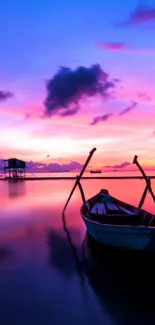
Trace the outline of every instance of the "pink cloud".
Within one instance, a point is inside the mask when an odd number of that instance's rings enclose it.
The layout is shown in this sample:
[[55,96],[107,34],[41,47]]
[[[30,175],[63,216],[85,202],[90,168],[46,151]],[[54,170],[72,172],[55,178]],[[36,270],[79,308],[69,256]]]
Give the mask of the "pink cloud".
[[105,50],[117,52],[122,52],[127,54],[142,55],[155,55],[155,49],[150,48],[133,48],[122,42],[123,43],[115,42],[105,42],[107,43],[102,43],[98,46],[101,46],[99,47]]
[[134,10],[136,11],[131,12],[129,19],[127,23],[128,24],[137,24],[145,22],[154,21],[155,21],[155,8],[151,8],[146,5],[144,6],[140,5]]
[[155,22],[155,7],[151,6],[153,7],[150,6],[146,3],[144,4],[139,1],[139,3],[131,13],[130,11],[130,13],[127,20],[123,22],[117,24],[116,27],[121,27],[121,28],[125,26],[132,25],[138,25],[147,24],[151,22]]
[[[57,172],[72,171],[81,170],[81,169],[83,166],[84,165],[76,161],[71,161],[67,163],[59,164],[58,162],[48,163],[48,164],[40,162],[35,162],[31,160],[26,162],[26,171],[27,173],[32,172]],[[2,158],[0,161],[0,171],[3,171],[4,166],[4,162]]]
[[14,97],[13,93],[9,91],[6,91],[0,90],[0,101],[4,101],[13,97]]
[[126,108],[122,109],[118,114],[108,113],[101,116],[95,117],[91,123],[89,124],[91,125],[95,125],[99,123],[104,121],[104,122],[110,119],[111,117],[116,116],[122,116],[128,113],[134,109],[137,105],[137,102],[133,102],[131,105]]
[[115,165],[107,165],[102,167],[105,169],[114,169],[112,168],[117,169],[120,170],[118,169],[123,169],[133,164],[130,162],[126,162],[125,160],[125,162]]
[[151,100],[151,97],[149,96],[148,95],[146,92],[142,93],[141,91],[138,95],[139,98],[144,100],[148,102],[152,101]]
[[122,84],[118,85],[116,90],[115,91],[114,96],[115,94],[115,99],[123,101],[123,102],[128,101],[132,99],[140,104],[144,105],[148,107],[155,106],[155,104],[154,83],[150,80],[149,76],[147,76],[143,73],[139,75],[137,74],[133,74],[133,73],[129,71],[127,75],[126,73],[121,75]]
[[95,125],[102,121],[106,121],[111,117],[113,116],[113,113],[108,113],[106,114],[105,114],[101,116],[95,117],[91,123],[89,124],[91,125]]
[[120,117],[121,116],[128,113],[132,110],[137,106],[137,103],[135,102],[133,102],[131,106],[130,104],[130,106],[126,108],[121,110],[119,113]]
[[72,161],[68,163],[64,164],[60,164],[56,162],[57,163],[50,163],[48,164],[37,162],[30,161],[26,163],[27,168],[27,172],[33,172],[31,171],[38,172],[51,172],[49,171],[56,172],[60,172],[69,171],[80,170],[83,166],[83,165],[76,161]]
[[108,42],[106,43],[101,43],[100,46],[101,48],[112,51],[121,51],[125,49],[126,48],[126,44],[125,43],[113,42]]

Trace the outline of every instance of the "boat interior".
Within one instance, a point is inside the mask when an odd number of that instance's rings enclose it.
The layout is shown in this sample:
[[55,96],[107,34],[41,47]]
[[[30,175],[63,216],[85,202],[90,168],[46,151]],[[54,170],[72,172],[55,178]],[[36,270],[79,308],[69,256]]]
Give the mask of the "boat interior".
[[81,211],[83,216],[91,220],[96,221],[103,224],[123,225],[138,226],[146,226],[155,227],[155,216],[148,212],[142,209],[137,208],[124,202],[118,200],[109,195],[108,190],[101,190],[98,194],[87,201],[83,206]]

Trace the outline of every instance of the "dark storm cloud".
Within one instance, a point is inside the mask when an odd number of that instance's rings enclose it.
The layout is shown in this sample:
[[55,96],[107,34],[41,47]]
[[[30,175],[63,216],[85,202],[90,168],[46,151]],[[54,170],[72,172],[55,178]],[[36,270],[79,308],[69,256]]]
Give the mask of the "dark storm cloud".
[[52,79],[48,80],[46,87],[47,91],[47,95],[44,102],[45,108],[45,115],[50,117],[54,114],[58,113],[63,116],[73,115],[77,113],[80,108],[80,101],[87,97],[91,97],[96,95],[100,95],[106,99],[109,95],[109,89],[115,86],[115,81],[109,81],[109,75],[103,71],[99,64],[95,64],[87,68],[83,66],[80,66],[73,70],[67,67],[61,67],[53,77]]
[[75,105],[75,108],[68,109],[62,112],[61,116],[65,116],[63,117],[67,116],[71,116],[75,114],[79,111],[80,108],[78,104],[76,107]]

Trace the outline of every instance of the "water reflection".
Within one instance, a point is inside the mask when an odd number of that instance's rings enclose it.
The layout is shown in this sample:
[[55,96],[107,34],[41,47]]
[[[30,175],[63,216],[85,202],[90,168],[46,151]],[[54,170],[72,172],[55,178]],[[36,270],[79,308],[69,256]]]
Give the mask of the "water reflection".
[[9,248],[4,247],[0,247],[0,263],[4,261],[11,256],[11,250],[7,249]]
[[24,196],[25,194],[25,181],[23,180],[8,180],[8,193],[10,198],[15,198],[19,196]]
[[[72,239],[73,238],[79,233],[78,231],[74,229],[70,230],[67,224],[65,214],[63,214],[62,217],[63,228],[67,238],[69,246],[70,246],[74,262],[75,262],[74,266],[73,273],[78,275],[80,282],[81,291],[85,304],[84,304],[87,315],[89,315],[89,324],[94,324],[97,320],[99,315],[95,315],[91,301],[89,295],[88,287],[86,281],[86,277],[85,277],[83,261],[82,248],[82,243],[78,242],[78,246],[75,245]],[[70,261],[68,259],[68,261],[70,265]],[[110,324],[107,321],[107,325]]]
[[53,267],[53,265],[59,269],[63,274],[70,277],[72,275],[77,271],[77,272],[81,279],[83,278],[83,273],[82,264],[80,260],[80,256],[78,256],[78,251],[81,247],[79,242],[79,247],[77,248],[72,239],[73,237],[75,239],[80,237],[80,231],[77,229],[72,228],[71,231],[67,225],[65,215],[63,215],[62,218],[63,229],[64,233],[60,233],[60,230],[53,229],[49,232],[48,236],[49,254],[49,262]]
[[[94,325],[135,324],[137,319],[137,325],[142,318],[141,324],[155,324],[155,318],[153,314],[154,286],[154,267],[146,261],[139,265],[135,258],[127,260],[125,255],[121,258],[115,253],[109,253],[101,255],[102,263],[100,258],[99,249],[84,242],[83,248],[85,254],[83,258],[81,245],[86,231],[85,226],[80,215],[81,199],[78,189],[74,194],[66,212],[66,218],[62,217],[61,213],[69,193],[73,185],[73,181],[43,181],[16,183],[5,182],[0,182],[0,286],[1,290],[0,297],[0,303],[3,307],[1,311],[0,324],[10,325],[45,324],[60,324],[65,323],[71,325],[82,325],[87,323]],[[132,204],[139,202],[139,196],[143,190],[140,183],[120,182],[111,183],[104,181],[83,181],[87,199],[97,193],[103,186],[108,188],[113,195]],[[148,200],[145,207],[153,212],[155,203]],[[16,195],[14,200],[9,194],[8,189]],[[145,273],[144,269],[145,265],[150,269]],[[23,185],[27,189],[23,191],[23,196],[21,196]],[[145,312],[144,317],[139,315],[141,306],[141,314]],[[148,310],[148,316],[145,315]]]
[[[79,258],[78,253],[78,251],[72,240],[71,234],[68,227],[66,222],[66,218],[64,214],[62,216],[62,221],[64,230],[67,236],[68,242],[72,250],[76,265],[78,274],[79,274],[81,278],[82,275],[82,265]],[[77,229],[75,230],[76,229],[72,230],[72,237],[73,235],[75,239],[76,237],[79,232],[80,235],[80,233]],[[76,236],[75,235],[76,232]],[[80,243],[79,244],[80,246]]]
[[51,230],[48,237],[49,253],[49,262],[52,267],[54,266],[55,267],[62,273],[66,276],[68,277],[72,276],[75,272],[75,264],[73,259],[71,259],[71,252],[69,248],[68,243],[66,240],[65,236],[64,236],[59,232],[55,230]]
[[115,249],[102,249],[87,234],[83,242],[83,254],[84,258],[85,272],[91,286],[99,300],[104,311],[106,306],[108,312],[113,319],[115,324],[129,324],[154,325],[155,323],[154,303],[155,299],[155,285],[154,278],[155,270],[154,261],[155,255],[151,256],[151,254],[143,254],[129,253]]

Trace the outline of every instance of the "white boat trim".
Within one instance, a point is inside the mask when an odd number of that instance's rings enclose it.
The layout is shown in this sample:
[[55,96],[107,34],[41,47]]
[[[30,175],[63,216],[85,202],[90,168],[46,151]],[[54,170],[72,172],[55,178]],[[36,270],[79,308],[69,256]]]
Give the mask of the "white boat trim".
[[85,219],[90,222],[101,226],[115,227],[118,228],[129,228],[133,229],[137,228],[138,229],[143,229],[141,228],[146,229],[146,228],[149,229],[155,229],[155,227],[148,226],[144,225],[133,226],[129,225],[120,225],[122,224],[118,225],[112,224],[100,223],[98,222],[85,217],[86,216],[83,216],[82,212],[81,212],[83,219]]

